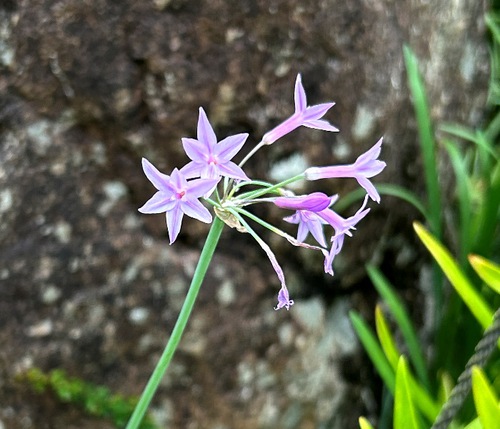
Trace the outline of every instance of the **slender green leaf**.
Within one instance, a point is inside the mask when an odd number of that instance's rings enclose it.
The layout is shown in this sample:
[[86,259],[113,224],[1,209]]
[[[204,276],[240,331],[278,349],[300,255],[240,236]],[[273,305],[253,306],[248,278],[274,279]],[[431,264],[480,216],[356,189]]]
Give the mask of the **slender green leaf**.
[[400,329],[408,349],[410,358],[415,368],[416,373],[423,384],[429,389],[430,384],[427,373],[424,356],[416,333],[411,322],[405,307],[403,303],[382,273],[375,267],[371,265],[367,265],[367,271],[372,282],[379,293],[386,303]]
[[498,429],[500,422],[500,407],[494,391],[484,374],[479,367],[473,367],[472,372],[472,388],[474,401],[480,421],[484,429]]
[[413,226],[420,239],[430,252],[441,268],[452,285],[475,317],[485,330],[492,322],[493,312],[483,298],[475,289],[463,273],[446,248],[437,240],[418,222],[414,222]]
[[491,261],[481,257],[477,255],[469,255],[469,261],[478,275],[487,285],[500,294],[500,266],[496,265]]
[[491,254],[493,240],[496,236],[494,231],[498,228],[499,222],[500,192],[500,163],[497,163],[490,175],[488,184],[485,192],[481,209],[479,215],[478,213],[479,218],[476,222],[479,226],[477,233],[475,234],[476,240],[473,248],[475,252],[487,256]]
[[396,376],[394,411],[394,422],[393,429],[419,429],[419,424],[417,415],[411,395],[408,380],[408,370],[405,358],[401,355],[398,365]]
[[448,152],[455,174],[455,178],[457,186],[459,211],[460,215],[459,231],[460,241],[460,263],[465,267],[467,255],[469,253],[472,244],[471,239],[471,233],[470,222],[472,215],[471,194],[468,179],[467,169],[463,155],[458,149],[456,145],[450,142],[445,141],[444,143],[445,147]]
[[480,421],[479,418],[475,418],[475,419],[464,427],[464,429],[483,429],[483,426],[482,426]]
[[359,419],[359,423],[360,429],[373,429],[373,427],[368,420],[364,417],[360,417]]
[[[389,184],[377,184],[376,188],[381,195],[394,196],[399,198],[415,207],[426,219],[427,217],[427,212],[422,202],[415,194],[400,186]],[[350,192],[341,198],[335,205],[335,211],[342,212],[355,202],[363,199],[366,194],[365,190],[360,188]]]
[[426,391],[414,377],[411,373],[411,371],[408,371],[408,382],[412,396],[414,400],[416,406],[421,413],[431,422],[435,420],[441,408],[441,404],[437,404],[430,395],[428,391]]
[[493,14],[489,13],[485,15],[485,21],[489,29],[493,36],[496,43],[500,45],[500,27],[497,23]]
[[395,374],[391,367],[391,366],[377,340],[375,335],[371,329],[357,313],[352,310],[349,314],[350,319],[357,334],[364,348],[385,384],[392,393],[394,393],[395,381]]
[[[390,363],[395,373],[401,356],[394,339],[390,331],[386,320],[380,307],[381,306],[377,306],[375,312],[375,318],[377,334],[381,345],[386,357]],[[438,414],[441,407],[432,399],[428,393],[413,376],[409,370],[408,372],[408,382],[417,407],[430,421],[434,421]]]
[[[416,57],[408,46],[404,46],[403,51],[410,91],[413,98],[414,109],[416,114],[420,144],[421,148],[428,199],[427,204],[427,211],[428,215],[426,218],[431,227],[432,232],[441,240],[442,234],[442,209],[441,196],[438,178],[438,171],[435,151],[436,147],[424,85],[418,69],[418,65]],[[443,304],[443,275],[434,263],[432,275],[433,277],[433,291],[435,303],[435,320],[441,320]]]
[[404,46],[403,51],[408,79],[408,83],[413,99],[413,103],[417,119],[418,129],[423,159],[427,190],[429,197],[428,205],[429,215],[429,221],[432,226],[432,232],[441,238],[441,199],[436,158],[435,152],[436,148],[425,89],[418,67],[417,58],[408,46]]
[[444,124],[439,127],[439,130],[473,143],[493,157],[494,159],[498,160],[500,156],[499,156],[498,152],[488,139],[485,133],[478,131],[473,130],[467,127],[456,124]]
[[380,343],[385,354],[394,371],[396,371],[400,355],[393,337],[390,331],[382,311],[379,305],[377,305],[375,311],[375,316],[376,330]]

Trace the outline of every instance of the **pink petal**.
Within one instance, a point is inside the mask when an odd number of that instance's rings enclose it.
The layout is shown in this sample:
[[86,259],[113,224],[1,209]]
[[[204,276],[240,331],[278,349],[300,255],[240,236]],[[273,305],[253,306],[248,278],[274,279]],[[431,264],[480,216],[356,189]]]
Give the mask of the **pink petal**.
[[329,102],[331,103],[324,103],[308,107],[305,111],[304,116],[304,122],[306,121],[319,119],[323,117],[326,112],[332,107],[336,104],[333,102]]
[[210,154],[210,149],[205,145],[203,141],[199,141],[195,139],[189,138],[182,138],[181,140],[185,152],[190,159],[196,162],[205,162]]
[[199,117],[197,131],[197,137],[199,141],[206,145],[207,148],[212,148],[217,144],[217,139],[213,129],[209,121],[205,112],[201,106],[199,109]]
[[219,165],[219,170],[221,174],[222,175],[227,177],[234,178],[240,180],[247,181],[251,180],[249,178],[242,169],[242,168],[236,165],[235,163],[231,162],[227,162],[227,163]]
[[182,211],[179,205],[172,210],[166,213],[167,225],[168,232],[170,240],[170,244],[173,244],[177,237],[180,231],[183,217],[184,213]]
[[163,190],[170,189],[168,185],[170,181],[170,177],[162,173],[150,162],[146,158],[142,158],[142,164],[143,170],[146,176],[154,186],[158,190]]
[[302,75],[298,74],[296,79],[295,86],[294,95],[295,111],[296,113],[305,111],[307,104],[306,94],[301,81],[301,76]]
[[212,220],[212,216],[209,210],[205,207],[203,205],[200,201],[194,199],[181,202],[181,207],[184,213],[189,216],[205,223],[210,223]]
[[214,151],[215,154],[217,155],[220,162],[226,162],[231,160],[240,150],[248,137],[248,133],[242,133],[237,135],[229,136],[218,143]]
[[159,191],[154,194],[142,207],[137,210],[140,212],[146,214],[153,214],[165,212],[171,210],[175,204],[175,200],[172,200],[168,194],[164,192]]

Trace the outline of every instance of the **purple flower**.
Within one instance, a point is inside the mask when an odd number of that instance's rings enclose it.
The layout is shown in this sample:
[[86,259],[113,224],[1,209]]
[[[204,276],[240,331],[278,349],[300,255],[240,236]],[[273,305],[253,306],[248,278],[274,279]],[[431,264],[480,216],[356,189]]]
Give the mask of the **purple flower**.
[[249,180],[244,171],[231,160],[239,151],[248,137],[248,133],[243,133],[227,137],[217,144],[217,138],[204,110],[200,106],[197,130],[197,139],[189,138],[182,138],[182,144],[187,155],[192,161],[181,169],[182,174],[187,178],[199,177],[209,179],[218,179],[222,176],[242,180]]
[[166,175],[158,171],[147,159],[143,158],[142,163],[143,169],[145,174],[158,191],[138,210],[142,213],[150,214],[166,212],[167,227],[171,245],[176,239],[181,227],[183,215],[185,214],[206,223],[212,222],[212,217],[209,211],[202,204],[198,199],[212,189],[217,183],[219,179],[197,179],[188,182],[182,173],[177,169],[173,170],[171,176]]
[[[333,275],[332,264],[335,256],[341,251],[345,234],[352,237],[352,230],[361,219],[365,217],[370,210],[365,208],[369,197],[365,196],[364,202],[355,214],[348,218],[344,218],[331,209],[328,208],[315,212],[307,210],[297,210],[294,215],[284,218],[284,220],[291,223],[298,224],[297,242],[302,242],[306,239],[309,231],[322,247],[327,247],[326,241],[323,230],[323,226],[328,224],[334,229],[335,233],[331,240],[333,245],[328,253],[324,252],[325,256],[325,262],[324,266],[325,272]],[[337,199],[337,194],[331,198],[331,206]]]
[[365,189],[370,198],[378,203],[380,202],[380,196],[374,186],[368,179],[380,173],[386,166],[385,162],[378,160],[381,151],[382,137],[373,147],[357,158],[354,164],[346,165],[322,167],[312,167],[307,169],[304,173],[306,180],[315,180],[329,178],[354,178],[358,181],[359,185]]
[[278,294],[278,303],[276,307],[273,309],[278,310],[284,307],[288,310],[294,303],[294,301],[289,299],[289,294],[288,290],[284,284],[282,284],[282,286]]
[[298,224],[297,240],[300,242],[304,242],[310,232],[316,240],[321,246],[326,247],[327,246],[323,230],[323,225],[327,223],[314,212],[305,210],[298,210],[294,215],[283,218],[285,221],[294,224]]
[[317,213],[318,216],[327,223],[335,229],[335,235],[345,234],[351,236],[352,236],[351,229],[355,229],[355,225],[363,218],[365,217],[371,208],[365,209],[368,199],[366,195],[364,201],[362,205],[354,215],[348,218],[344,218],[336,213],[336,212],[329,208]]
[[329,252],[325,257],[324,266],[324,271],[329,274],[333,276],[334,275],[333,268],[333,262],[336,255],[340,253],[343,245],[345,234],[341,234],[339,235],[335,235],[331,237],[332,246]]
[[307,106],[307,98],[301,80],[301,76],[299,73],[296,80],[294,96],[295,108],[295,113],[276,127],[264,135],[262,141],[268,145],[273,143],[280,138],[301,126],[309,127],[314,129],[338,132],[337,128],[333,126],[327,121],[321,119],[325,114],[335,103],[327,103],[311,106]]
[[332,202],[332,198],[321,192],[315,192],[307,195],[286,197],[278,197],[273,201],[275,205],[281,208],[297,210],[307,210],[315,212],[320,211],[330,206]]

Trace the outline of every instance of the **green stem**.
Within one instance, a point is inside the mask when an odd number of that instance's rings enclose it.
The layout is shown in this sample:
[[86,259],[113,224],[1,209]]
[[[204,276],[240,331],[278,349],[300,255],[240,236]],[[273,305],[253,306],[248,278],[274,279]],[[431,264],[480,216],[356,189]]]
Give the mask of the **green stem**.
[[173,330],[165,348],[142,394],[125,429],[137,429],[141,422],[158,387],[177,348],[184,330],[186,326],[195,303],[197,296],[211,260],[222,231],[224,224],[220,219],[216,217],[213,222],[202,251],[186,297]]

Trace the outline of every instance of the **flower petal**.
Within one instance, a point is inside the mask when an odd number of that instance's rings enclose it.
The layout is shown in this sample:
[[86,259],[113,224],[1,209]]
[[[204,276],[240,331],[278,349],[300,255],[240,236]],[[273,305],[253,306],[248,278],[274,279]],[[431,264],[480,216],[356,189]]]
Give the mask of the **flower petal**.
[[356,177],[355,177],[359,184],[361,186],[365,189],[367,193],[374,202],[380,203],[380,196],[377,191],[374,185],[366,178],[362,176],[358,176]]
[[195,177],[199,177],[201,176],[201,172],[203,169],[205,165],[197,162],[191,161],[179,170],[183,175],[186,179],[195,178]]
[[245,173],[242,168],[237,165],[233,162],[230,161],[226,163],[218,166],[220,174],[223,176],[236,179],[245,181],[249,181],[250,179]]
[[170,199],[171,196],[164,192],[158,191],[141,207],[137,210],[144,214],[153,214],[160,213],[171,210],[175,204],[175,200]]
[[305,121],[302,125],[309,128],[326,131],[334,132],[338,132],[340,130],[339,129],[332,125],[327,121],[325,120],[318,119],[316,120],[311,120]]
[[323,210],[331,205],[331,198],[325,194],[321,192],[315,192],[306,195],[287,197],[278,197],[273,201],[275,205],[281,208],[297,210],[305,210],[315,212]]
[[362,164],[378,158],[380,154],[381,150],[381,146],[383,142],[383,137],[377,141],[377,143],[364,153],[362,154],[356,159],[355,164],[359,164],[358,163]]
[[144,172],[146,176],[157,190],[166,190],[170,189],[168,185],[170,178],[168,175],[162,173],[150,162],[146,158],[142,158],[142,167]]
[[208,148],[212,149],[217,143],[217,139],[214,131],[211,125],[203,108],[201,106],[199,109],[199,117],[197,131],[197,136],[198,140],[204,144]]
[[311,120],[314,120],[322,118],[330,108],[334,106],[335,105],[334,101],[329,103],[324,103],[308,107],[305,111],[303,116],[304,122]]
[[166,213],[167,227],[170,240],[170,244],[173,244],[177,237],[180,231],[183,217],[184,214],[181,209],[179,204],[175,208],[167,212]]
[[305,111],[305,110],[307,106],[307,101],[306,94],[301,81],[301,75],[299,74],[298,73],[295,84],[294,97],[295,111],[296,113]]
[[214,153],[218,156],[219,162],[227,162],[231,160],[240,150],[248,137],[248,133],[242,133],[231,136],[229,136],[219,142],[214,149]]
[[278,310],[284,307],[288,310],[294,303],[294,301],[289,299],[289,293],[287,288],[286,285],[282,284],[282,286],[278,294],[278,303],[276,307],[273,309]]
[[190,198],[198,198],[204,195],[215,187],[219,181],[219,179],[196,179],[191,181],[187,182],[187,186],[186,189],[188,190]]
[[183,201],[181,203],[181,207],[184,213],[189,216],[205,223],[210,223],[212,220],[212,216],[209,210],[199,201],[195,199]]
[[209,151],[207,147],[204,143],[192,138],[183,138],[181,139],[184,150],[187,155],[192,161],[199,162],[206,162]]

